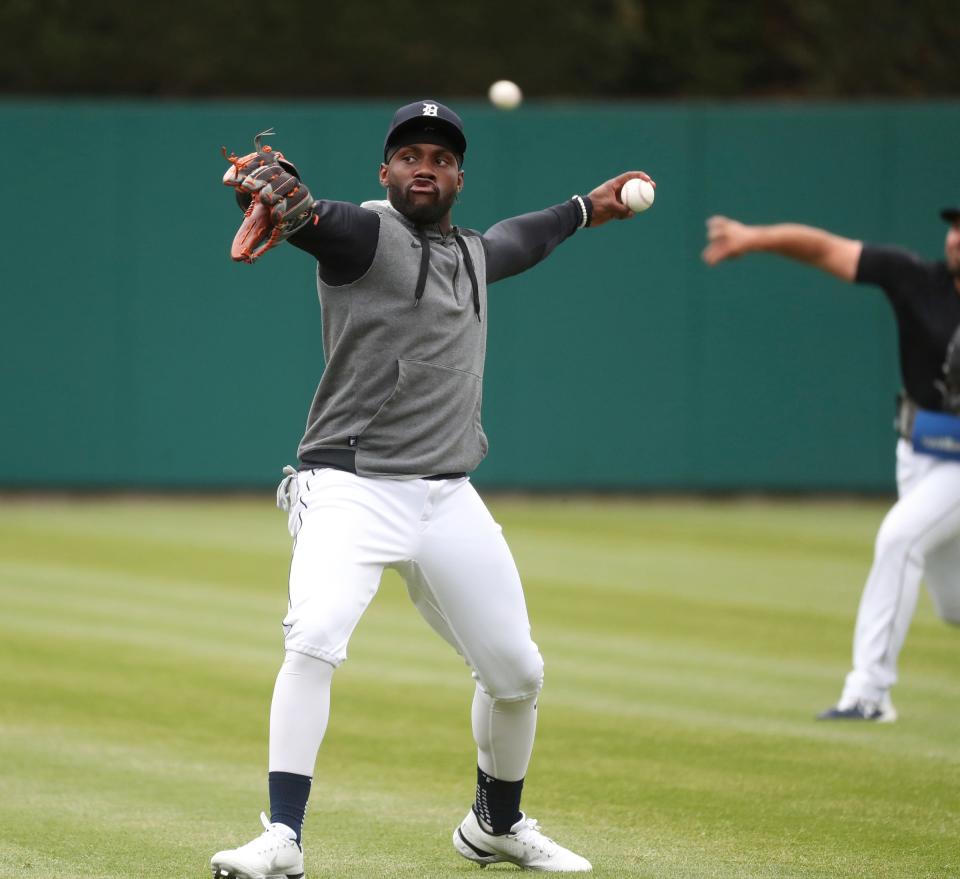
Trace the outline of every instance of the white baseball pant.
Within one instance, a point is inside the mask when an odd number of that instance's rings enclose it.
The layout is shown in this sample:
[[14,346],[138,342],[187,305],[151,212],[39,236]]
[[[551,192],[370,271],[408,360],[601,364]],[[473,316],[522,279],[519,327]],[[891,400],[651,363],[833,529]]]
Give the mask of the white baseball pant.
[[303,471],[296,476],[297,497],[288,514],[295,541],[290,573],[289,609],[284,622],[287,657],[277,679],[271,713],[270,770],[312,775],[316,756],[326,726],[332,670],[346,659],[348,639],[378,589],[383,569],[392,567],[402,575],[415,606],[430,626],[462,655],[476,679],[472,718],[480,769],[503,781],[518,781],[526,775],[536,727],[536,700],[542,685],[543,661],[533,639],[518,571],[500,529],[467,478],[444,480],[395,480],[367,478],[332,469]]
[[901,439],[897,447],[897,478],[899,499],[886,516],[877,535],[874,559],[859,606],[853,642],[853,670],[847,675],[841,703],[862,699],[878,702],[897,680],[897,660],[915,609],[921,578],[925,581],[937,612],[944,621],[960,625],[960,462],[941,459],[915,452],[908,441]]

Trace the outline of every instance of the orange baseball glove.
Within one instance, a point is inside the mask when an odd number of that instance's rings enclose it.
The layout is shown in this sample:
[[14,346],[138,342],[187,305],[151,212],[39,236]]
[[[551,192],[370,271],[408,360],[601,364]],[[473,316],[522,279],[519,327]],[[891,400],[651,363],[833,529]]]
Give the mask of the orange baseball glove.
[[222,148],[223,155],[231,163],[223,178],[223,183],[235,189],[238,201],[244,209],[244,218],[234,238],[231,248],[232,260],[252,263],[267,251],[288,238],[308,223],[312,213],[313,199],[307,187],[301,182],[297,170],[281,153],[261,144],[262,138],[275,133],[270,129],[254,137],[255,151],[240,158]]

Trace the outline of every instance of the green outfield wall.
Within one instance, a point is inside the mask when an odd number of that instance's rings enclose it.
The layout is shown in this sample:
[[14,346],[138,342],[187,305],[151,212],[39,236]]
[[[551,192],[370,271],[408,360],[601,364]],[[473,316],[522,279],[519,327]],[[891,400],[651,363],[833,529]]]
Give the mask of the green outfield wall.
[[[474,478],[480,485],[531,489],[890,490],[893,485],[892,403],[898,382],[894,320],[882,295],[762,254],[710,270],[699,261],[705,217],[720,212],[754,223],[789,219],[828,227],[847,236],[905,245],[932,259],[941,256],[945,231],[936,209],[960,201],[960,104],[530,104],[515,113],[498,113],[478,102],[452,101],[464,117],[470,142],[457,221],[481,230],[506,216],[554,204],[627,168],[647,169],[658,182],[656,206],[634,220],[579,233],[533,271],[491,287],[484,420],[492,450]],[[274,143],[295,161],[316,196],[357,201],[381,196],[376,174],[384,131],[394,103],[310,103],[22,102],[0,102],[7,163],[0,324],[0,487],[216,488],[268,486],[294,457],[309,403],[323,366],[313,260],[286,245],[253,266],[233,264],[227,254],[239,214],[222,177],[221,145],[243,153],[261,128],[276,127]]]

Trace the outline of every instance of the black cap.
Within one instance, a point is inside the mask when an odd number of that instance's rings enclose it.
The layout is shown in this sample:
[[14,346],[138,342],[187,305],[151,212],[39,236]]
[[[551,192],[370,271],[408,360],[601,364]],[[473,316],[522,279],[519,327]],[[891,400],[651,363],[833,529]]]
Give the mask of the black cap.
[[425,99],[401,107],[395,112],[386,136],[384,146],[384,162],[388,162],[391,150],[415,143],[431,143],[447,147],[458,156],[461,166],[467,145],[461,118],[452,110],[435,100]]
[[949,223],[956,223],[960,218],[960,208],[956,207],[949,208],[945,208],[940,211],[940,215],[943,220]]

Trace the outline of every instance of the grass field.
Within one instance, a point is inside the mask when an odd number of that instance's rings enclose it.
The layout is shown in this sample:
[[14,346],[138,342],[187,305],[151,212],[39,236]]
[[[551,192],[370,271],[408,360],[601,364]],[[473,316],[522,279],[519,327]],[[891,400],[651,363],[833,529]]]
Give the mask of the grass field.
[[[525,807],[551,834],[592,859],[598,877],[960,877],[960,632],[937,621],[924,594],[907,641],[895,700],[902,719],[888,726],[816,724],[811,716],[836,699],[848,662],[853,619],[884,502],[525,499],[490,497],[525,580],[534,630],[547,666],[537,747],[527,782]],[[0,500],[0,877],[205,877],[211,852],[254,836],[265,800],[266,720],[273,678],[282,656],[279,621],[284,611],[289,544],[283,518],[266,495],[257,498]],[[475,760],[468,722],[472,683],[463,662],[416,616],[396,575],[389,574],[351,644],[351,657],[334,680],[332,723],[321,753],[305,835],[307,877],[488,877],[516,871],[508,865],[479,870],[455,855],[448,838],[472,800]]]

